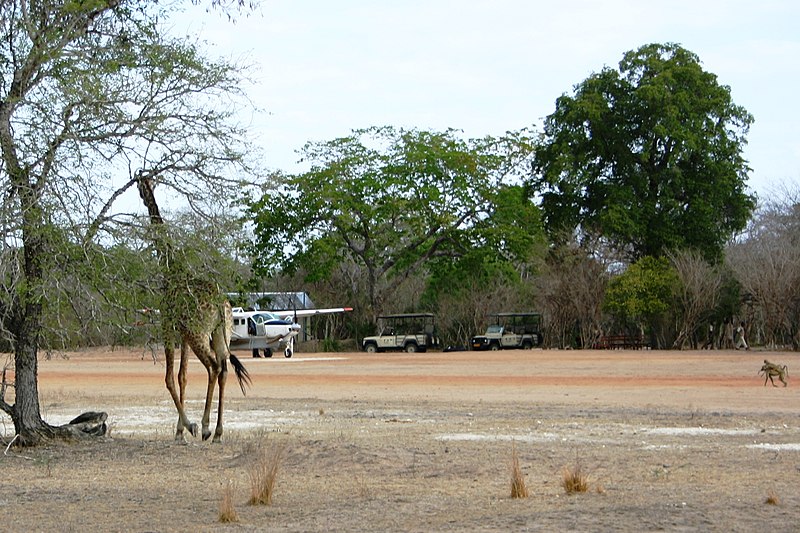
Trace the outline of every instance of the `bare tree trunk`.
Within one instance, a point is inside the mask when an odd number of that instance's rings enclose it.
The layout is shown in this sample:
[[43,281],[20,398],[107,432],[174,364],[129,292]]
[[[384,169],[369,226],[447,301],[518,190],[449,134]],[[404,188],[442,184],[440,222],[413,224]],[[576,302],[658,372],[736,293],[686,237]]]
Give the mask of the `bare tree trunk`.
[[19,336],[15,356],[15,401],[11,415],[15,429],[15,433],[20,436],[19,445],[28,446],[38,444],[43,437],[49,436],[51,428],[41,419],[37,378],[37,348],[34,342],[29,342],[26,334]]
[[24,283],[24,289],[18,289],[13,303],[14,307],[11,333],[14,337],[15,367],[15,402],[13,406],[6,404],[2,397],[3,410],[10,414],[21,445],[34,445],[51,432],[51,428],[41,419],[38,390],[38,365],[37,360],[40,332],[42,328],[42,312],[41,293],[45,247],[43,233],[44,223],[39,200],[40,189],[30,178],[28,172],[19,165],[10,136],[10,115],[3,111],[0,126],[0,136],[4,142],[3,153],[13,192],[20,198],[22,217],[21,223]]
[[12,417],[17,437],[15,444],[22,446],[34,446],[53,438],[72,439],[87,436],[101,436],[107,434],[106,413],[85,413],[68,424],[61,426],[52,426],[42,419],[40,406],[38,384],[38,361],[39,333],[42,329],[42,304],[37,300],[35,288],[40,286],[42,278],[42,258],[44,254],[44,246],[41,239],[36,236],[37,231],[32,231],[24,236],[26,281],[31,289],[26,296],[32,300],[25,303],[17,302],[12,321],[12,332],[15,338],[14,371],[15,380],[14,387],[15,396],[13,405],[7,404],[5,398],[0,398],[1,409]]

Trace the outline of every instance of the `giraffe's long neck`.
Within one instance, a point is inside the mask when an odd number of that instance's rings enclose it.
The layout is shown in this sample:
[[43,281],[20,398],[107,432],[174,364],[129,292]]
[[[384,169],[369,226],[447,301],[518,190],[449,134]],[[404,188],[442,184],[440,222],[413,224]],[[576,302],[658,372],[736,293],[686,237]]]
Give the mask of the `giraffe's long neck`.
[[151,225],[156,227],[153,233],[153,237],[157,255],[163,267],[172,263],[173,255],[173,250],[166,237],[163,232],[164,226],[164,221],[155,198],[153,182],[152,178],[139,175],[137,179],[137,186],[139,194],[148,212]]
[[152,224],[163,224],[163,218],[161,217],[160,210],[155,198],[152,178],[146,177],[140,174],[137,178],[137,186],[139,194],[148,210],[150,220]]
[[185,256],[180,248],[176,249],[171,243],[154,194],[154,183],[150,177],[141,175],[137,177],[137,188],[149,215],[151,234],[163,277],[162,320],[167,330],[178,328],[193,330],[198,327],[206,327],[197,321],[202,319],[200,311],[204,306],[217,303],[221,295],[218,285],[211,279],[200,277],[185,264]]

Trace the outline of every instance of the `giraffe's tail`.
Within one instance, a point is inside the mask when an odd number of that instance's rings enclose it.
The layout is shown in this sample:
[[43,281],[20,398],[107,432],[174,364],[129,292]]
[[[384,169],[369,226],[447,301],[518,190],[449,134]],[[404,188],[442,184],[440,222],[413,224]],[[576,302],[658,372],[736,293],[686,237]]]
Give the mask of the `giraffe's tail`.
[[229,354],[229,358],[234,370],[241,389],[244,395],[246,395],[246,388],[252,384],[251,379],[247,370],[238,358],[231,352]]
[[228,352],[229,359],[234,369],[238,381],[243,394],[246,395],[246,388],[252,385],[251,379],[249,373],[241,362],[230,350],[230,339],[233,326],[232,308],[229,301],[225,300],[220,310],[222,315],[222,323],[223,321],[222,333],[224,345]]

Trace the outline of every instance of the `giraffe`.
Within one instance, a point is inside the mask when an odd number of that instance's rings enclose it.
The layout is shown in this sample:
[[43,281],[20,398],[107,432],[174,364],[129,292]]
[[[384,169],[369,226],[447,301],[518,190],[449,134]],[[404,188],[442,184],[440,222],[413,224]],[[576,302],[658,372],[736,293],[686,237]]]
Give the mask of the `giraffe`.
[[[215,386],[219,388],[218,397],[217,420],[212,442],[220,442],[223,432],[223,414],[224,394],[227,375],[227,358],[231,361],[243,394],[250,383],[249,374],[241,362],[229,349],[230,338],[233,324],[231,307],[214,282],[201,279],[191,273],[163,233],[164,225],[154,194],[153,179],[141,172],[137,176],[137,185],[140,197],[148,210],[155,248],[164,279],[161,309],[161,324],[165,353],[165,382],[178,413],[175,440],[184,441],[183,429],[188,429],[192,436],[197,436],[197,424],[190,422],[184,409],[189,347],[193,351],[206,369],[208,376],[207,389],[202,424],[202,437],[205,441],[212,435],[209,428],[211,407]],[[180,361],[178,375],[178,390],[175,384],[174,366],[176,341],[180,341]]]

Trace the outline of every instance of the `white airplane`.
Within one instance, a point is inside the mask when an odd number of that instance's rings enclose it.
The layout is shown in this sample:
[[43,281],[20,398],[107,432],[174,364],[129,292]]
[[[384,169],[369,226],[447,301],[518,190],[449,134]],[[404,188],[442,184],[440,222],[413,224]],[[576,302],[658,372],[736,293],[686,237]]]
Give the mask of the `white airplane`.
[[295,322],[296,318],[352,311],[352,308],[309,309],[280,311],[267,311],[259,310],[245,311],[242,307],[233,308],[233,331],[230,344],[232,348],[251,349],[254,357],[260,357],[259,350],[263,350],[264,357],[271,357],[274,351],[283,351],[285,357],[290,358],[294,352],[294,340],[302,329],[301,325]]

